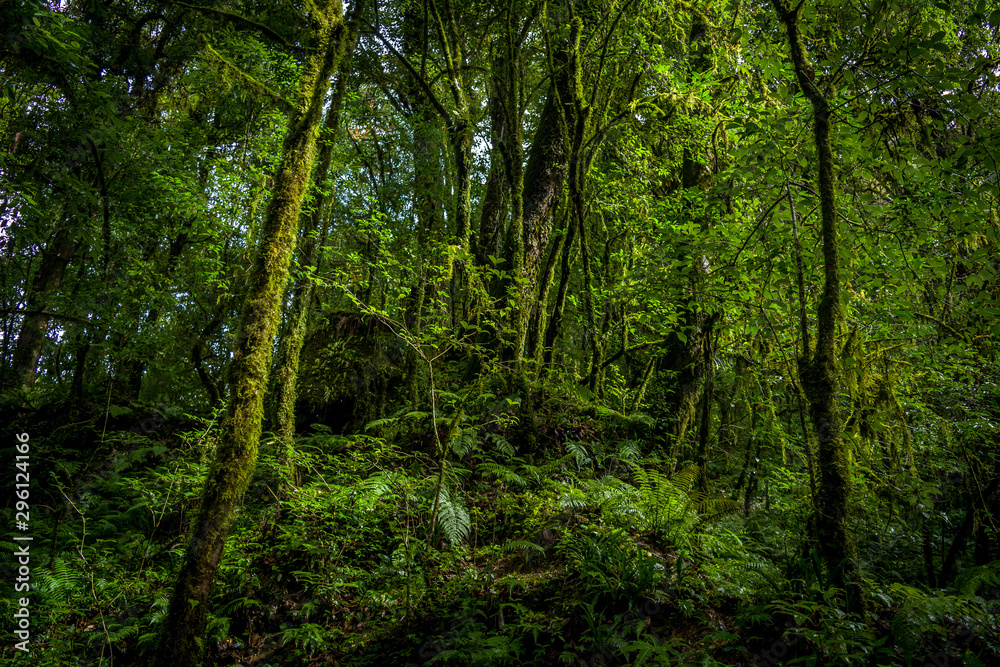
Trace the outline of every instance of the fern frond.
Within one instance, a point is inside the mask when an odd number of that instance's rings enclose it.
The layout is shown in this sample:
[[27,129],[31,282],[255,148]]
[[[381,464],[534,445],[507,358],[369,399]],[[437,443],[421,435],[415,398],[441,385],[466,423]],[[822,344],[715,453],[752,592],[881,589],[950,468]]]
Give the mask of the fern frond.
[[572,455],[576,462],[578,468],[590,464],[593,460],[584,444],[580,442],[570,440],[566,442],[566,447],[568,454]]
[[530,541],[517,539],[507,542],[501,549],[501,553],[508,553],[516,551],[526,552],[530,550],[534,551],[538,553],[544,554],[544,550],[541,546]]
[[107,639],[108,643],[113,644],[133,637],[138,636],[140,628],[136,625],[129,625],[122,627],[111,625],[108,629]]
[[721,497],[707,497],[697,502],[695,506],[698,513],[701,517],[703,521],[710,522],[717,521],[731,515],[743,512],[745,508],[739,503],[729,498]]
[[454,545],[467,539],[471,528],[471,521],[468,511],[459,500],[450,496],[446,489],[442,489],[438,501],[438,508],[437,523],[449,541]]
[[462,458],[475,449],[479,443],[478,439],[474,431],[462,429],[456,429],[456,433],[452,435],[450,442],[451,448],[453,452],[457,457]]
[[990,587],[1000,587],[1000,559],[984,565],[969,567],[955,579],[954,587],[961,596],[975,596],[980,589]]
[[528,486],[528,481],[512,469],[492,461],[487,461],[477,466],[481,474],[491,475],[499,479],[506,484],[514,485],[522,488]]
[[570,487],[560,498],[559,502],[561,507],[565,509],[578,509],[586,507],[589,503],[586,495],[583,490],[575,487]]
[[491,441],[496,445],[498,451],[509,457],[513,457],[516,453],[515,449],[508,440],[498,433],[488,432],[483,435],[484,439]]
[[40,570],[38,576],[38,586],[40,591],[53,597],[63,597],[69,595],[80,586],[82,577],[79,567],[71,564],[65,560],[56,558],[48,570]]
[[694,486],[701,474],[701,469],[697,466],[689,466],[674,474],[670,479],[671,484],[680,490],[684,493],[689,493]]
[[618,451],[617,455],[620,459],[628,461],[633,461],[639,458],[641,451],[639,443],[633,440],[626,440],[619,443]]
[[375,420],[365,425],[364,430],[369,431],[379,429],[393,424],[398,421],[398,417],[389,417]]

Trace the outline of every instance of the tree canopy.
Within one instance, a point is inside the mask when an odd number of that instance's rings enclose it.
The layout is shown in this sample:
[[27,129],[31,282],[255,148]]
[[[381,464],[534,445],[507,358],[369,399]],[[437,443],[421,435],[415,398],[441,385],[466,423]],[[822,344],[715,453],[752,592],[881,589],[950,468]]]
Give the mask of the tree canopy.
[[[995,618],[1000,602],[1000,4],[995,0],[701,0],[402,0],[398,2],[229,0],[26,0],[0,7],[0,433],[13,470],[18,433],[31,435],[32,655],[47,664],[512,664],[920,664],[938,654],[949,664],[982,665],[1000,660]],[[11,475],[10,522],[20,512]]]

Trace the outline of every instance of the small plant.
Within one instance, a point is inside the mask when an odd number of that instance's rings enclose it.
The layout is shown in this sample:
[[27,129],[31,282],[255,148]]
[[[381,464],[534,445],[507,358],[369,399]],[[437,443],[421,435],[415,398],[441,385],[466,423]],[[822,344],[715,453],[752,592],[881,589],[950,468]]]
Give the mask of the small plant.
[[324,627],[314,623],[307,622],[300,625],[291,627],[285,627],[280,634],[282,646],[289,646],[304,652],[310,657],[316,652],[325,650],[332,639],[332,635]]
[[634,606],[644,599],[657,598],[659,585],[666,577],[665,567],[656,557],[641,553],[635,546],[626,532],[622,530],[614,530],[606,534],[593,531],[588,534],[568,536],[562,547],[572,570],[579,578],[586,599],[596,599],[602,596],[609,596],[616,601],[625,601]]

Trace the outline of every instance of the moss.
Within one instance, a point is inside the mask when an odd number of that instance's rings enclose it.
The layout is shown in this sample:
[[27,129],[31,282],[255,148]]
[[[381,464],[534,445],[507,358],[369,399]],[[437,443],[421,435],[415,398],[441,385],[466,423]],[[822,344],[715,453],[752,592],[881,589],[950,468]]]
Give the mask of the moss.
[[211,587],[236,511],[255,468],[263,414],[263,398],[271,364],[272,346],[277,326],[282,292],[288,277],[291,255],[294,247],[302,199],[311,175],[323,104],[332,72],[343,56],[347,33],[342,23],[342,7],[338,1],[318,3],[312,16],[315,50],[304,68],[283,148],[282,159],[274,179],[273,196],[269,203],[241,317],[234,356],[230,368],[230,401],[217,446],[216,457],[210,469],[161,635],[156,664],[164,667],[198,664]]
[[813,81],[814,74],[799,33],[799,8],[793,9],[782,0],[771,0],[780,20],[785,24],[791,56],[799,87],[812,105],[814,138],[819,164],[818,173],[824,265],[824,286],[817,310],[817,340],[813,357],[803,356],[799,362],[800,380],[810,406],[810,415],[817,433],[820,481],[817,506],[817,526],[820,549],[833,584],[846,589],[848,609],[863,614],[867,608],[857,552],[847,525],[850,466],[848,452],[842,437],[842,420],[837,410],[836,397],[840,380],[835,342],[838,322],[841,318],[839,255],[833,154],[830,139],[830,111],[828,101]]

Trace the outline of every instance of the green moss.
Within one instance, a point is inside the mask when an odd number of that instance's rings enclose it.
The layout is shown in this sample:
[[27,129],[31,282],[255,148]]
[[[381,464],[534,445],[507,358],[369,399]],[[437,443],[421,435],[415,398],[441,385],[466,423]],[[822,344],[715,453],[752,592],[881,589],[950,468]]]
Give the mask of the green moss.
[[263,414],[263,399],[272,358],[272,346],[277,327],[282,293],[287,281],[291,256],[294,248],[302,199],[311,175],[322,110],[331,77],[344,52],[347,34],[341,21],[342,9],[339,1],[317,4],[312,15],[316,49],[307,63],[299,85],[280,164],[274,178],[273,196],[266,211],[259,248],[248,282],[247,297],[241,315],[236,348],[230,368],[230,404],[222,426],[215,459],[206,480],[198,515],[195,521],[164,625],[156,665],[168,666],[197,664],[201,652],[200,639],[204,633],[210,589],[236,511],[256,465]]

